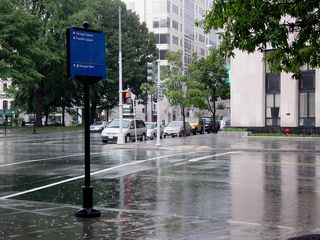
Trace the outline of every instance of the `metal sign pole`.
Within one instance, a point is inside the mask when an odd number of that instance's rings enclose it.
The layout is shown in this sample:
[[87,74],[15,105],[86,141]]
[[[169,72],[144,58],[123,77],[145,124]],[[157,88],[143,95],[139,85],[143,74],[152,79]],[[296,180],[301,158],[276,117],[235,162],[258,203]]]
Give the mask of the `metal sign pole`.
[[85,185],[86,186],[82,187],[83,193],[83,209],[78,210],[75,214],[77,217],[88,218],[95,217],[99,217],[101,216],[101,212],[95,209],[93,209],[93,187],[90,186],[90,131],[90,85],[86,83],[83,83],[84,89],[84,107],[85,137]]
[[[83,85],[84,93],[84,123],[85,137],[84,141],[85,155],[85,173],[84,180],[85,184],[82,188],[83,194],[83,208],[75,212],[76,217],[86,218],[101,217],[101,212],[93,208],[93,187],[91,187],[90,178],[90,86],[94,84],[98,81],[106,78],[105,59],[105,34],[101,32],[89,29],[89,23],[84,21],[83,25],[84,29],[74,28],[69,28],[67,31],[67,39],[68,75],[72,79],[78,80]],[[93,47],[100,50],[100,55],[92,57],[97,51],[91,51]],[[91,59],[95,59],[94,63]],[[75,54],[80,52],[82,54]]]

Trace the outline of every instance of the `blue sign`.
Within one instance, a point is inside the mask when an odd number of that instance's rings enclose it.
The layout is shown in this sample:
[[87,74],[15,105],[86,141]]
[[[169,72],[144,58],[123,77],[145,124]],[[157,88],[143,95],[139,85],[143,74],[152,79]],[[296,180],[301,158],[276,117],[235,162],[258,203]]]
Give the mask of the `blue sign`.
[[105,45],[106,37],[104,32],[86,29],[78,28],[67,28],[67,40],[68,62],[68,76],[72,79],[86,79],[90,80],[94,79],[97,80],[106,79],[106,62]]

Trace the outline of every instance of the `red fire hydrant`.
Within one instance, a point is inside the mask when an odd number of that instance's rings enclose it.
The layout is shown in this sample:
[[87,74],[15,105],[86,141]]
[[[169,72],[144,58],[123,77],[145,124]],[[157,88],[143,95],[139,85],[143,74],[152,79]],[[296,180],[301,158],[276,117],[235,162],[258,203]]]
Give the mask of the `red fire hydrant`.
[[291,132],[291,129],[290,128],[286,128],[285,127],[284,132],[288,137]]

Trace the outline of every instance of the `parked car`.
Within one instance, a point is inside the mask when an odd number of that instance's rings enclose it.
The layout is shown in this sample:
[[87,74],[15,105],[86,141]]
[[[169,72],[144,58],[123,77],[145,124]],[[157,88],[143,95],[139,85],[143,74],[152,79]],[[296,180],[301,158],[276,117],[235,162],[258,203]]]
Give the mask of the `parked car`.
[[[146,123],[147,131],[147,139],[153,140],[154,139],[157,137],[157,123],[155,122],[146,122],[145,125]],[[163,125],[160,124],[160,138],[162,139],[164,134],[163,133],[163,129],[164,131]]]
[[106,126],[107,128],[108,123],[105,121],[95,121],[94,123],[90,125],[90,131],[93,132],[101,132]]
[[203,134],[204,130],[204,127],[202,118],[198,117],[189,117],[184,120],[189,123],[192,128],[192,132],[194,135],[198,133]]
[[[169,136],[171,135],[172,137],[179,136],[179,137],[184,136],[184,130],[183,121],[172,121],[167,124],[164,129],[164,138],[165,136]],[[190,136],[192,131],[192,128],[188,122],[186,122],[186,136]]]
[[214,129],[214,121],[213,117],[205,116],[203,117],[202,117],[204,124],[205,133],[206,132],[208,133],[215,132],[219,131],[220,127],[220,121],[216,119],[215,122],[215,126],[216,126]]
[[[123,119],[122,122],[123,132],[123,136],[125,140],[126,143],[130,142],[135,140],[135,131],[137,135],[137,139],[144,141],[146,140],[147,130],[145,123],[143,120],[139,120],[127,119]],[[102,131],[101,135],[102,139],[102,142],[106,143],[109,142],[117,142],[118,136],[120,132],[120,123],[119,119],[113,119],[106,128]]]
[[220,122],[220,130],[222,130],[226,127],[230,127],[231,121],[230,116],[224,116],[222,120]]

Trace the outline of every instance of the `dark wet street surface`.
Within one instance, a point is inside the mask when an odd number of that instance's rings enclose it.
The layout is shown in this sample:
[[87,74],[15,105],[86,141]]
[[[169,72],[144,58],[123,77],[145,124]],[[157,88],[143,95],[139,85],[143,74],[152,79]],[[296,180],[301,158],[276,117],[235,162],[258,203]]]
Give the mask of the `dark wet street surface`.
[[102,211],[102,217],[95,219],[76,219],[73,212],[82,207],[82,192],[84,168],[83,133],[47,134],[1,137],[0,143],[0,239],[81,239],[206,239],[229,240],[284,239],[301,235],[320,232],[320,166],[318,162],[320,150],[320,139],[316,138],[276,138],[246,137],[218,134],[199,135],[183,138],[168,138],[162,140],[160,149],[155,147],[155,141],[132,143],[121,146],[114,144],[102,144],[99,133],[91,135],[91,163],[92,185],[94,189],[94,207]]

